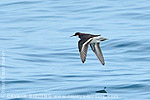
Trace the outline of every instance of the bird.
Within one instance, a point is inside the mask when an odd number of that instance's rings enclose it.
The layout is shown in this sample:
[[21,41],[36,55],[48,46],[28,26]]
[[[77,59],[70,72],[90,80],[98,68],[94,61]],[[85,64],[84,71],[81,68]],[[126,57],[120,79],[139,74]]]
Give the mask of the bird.
[[104,87],[104,90],[101,90],[95,92],[97,93],[108,93],[106,91],[106,87]]
[[70,37],[77,36],[81,39],[78,41],[78,47],[80,55],[80,57],[83,64],[86,60],[87,52],[89,44],[92,50],[95,54],[103,66],[105,64],[104,59],[100,46],[99,46],[101,41],[109,40],[106,38],[100,36],[102,35],[95,35],[87,33],[76,32],[75,34]]

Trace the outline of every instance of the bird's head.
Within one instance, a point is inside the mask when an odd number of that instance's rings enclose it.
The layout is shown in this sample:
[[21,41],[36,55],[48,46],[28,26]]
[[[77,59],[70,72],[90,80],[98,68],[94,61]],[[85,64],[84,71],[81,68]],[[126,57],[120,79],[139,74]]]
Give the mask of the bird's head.
[[80,32],[76,32],[75,34],[70,37],[76,36],[80,36],[82,34]]

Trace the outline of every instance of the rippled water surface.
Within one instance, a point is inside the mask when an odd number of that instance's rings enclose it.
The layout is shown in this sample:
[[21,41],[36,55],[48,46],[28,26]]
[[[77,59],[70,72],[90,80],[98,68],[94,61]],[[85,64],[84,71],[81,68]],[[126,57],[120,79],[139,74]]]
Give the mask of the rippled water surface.
[[[150,4],[150,0],[72,0],[1,0],[0,5],[0,32],[1,68],[0,72],[5,74],[5,79],[1,78],[0,84],[4,93],[4,99],[12,100],[28,100],[32,98],[22,97],[24,96],[18,97],[10,96],[10,94],[26,95],[37,94],[48,94],[54,96],[78,96],[74,99],[95,100],[103,99],[114,100],[150,100]],[[77,47],[78,37],[69,37],[77,31],[96,34],[100,34],[104,37],[108,38],[109,40],[102,42],[101,46],[104,56],[106,65],[102,66],[100,62],[99,62],[90,48],[89,49],[86,63],[82,64]],[[104,94],[100,93],[96,93],[96,91],[103,90],[105,86],[107,93]],[[69,100],[74,98],[53,98],[50,99],[60,100],[58,99]],[[95,97],[95,98],[79,98],[79,96],[86,96]],[[103,98],[96,98],[97,95]],[[33,99],[39,99],[33,97]]]

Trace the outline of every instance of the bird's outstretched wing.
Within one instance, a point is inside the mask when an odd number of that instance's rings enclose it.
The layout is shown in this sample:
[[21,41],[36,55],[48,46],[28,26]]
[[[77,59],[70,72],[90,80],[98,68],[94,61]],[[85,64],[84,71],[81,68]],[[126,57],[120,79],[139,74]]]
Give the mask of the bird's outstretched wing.
[[90,44],[90,45],[93,51],[99,60],[102,64],[103,66],[105,64],[103,55],[99,45],[99,43],[94,43]]
[[81,39],[78,43],[79,53],[80,51],[80,56],[82,63],[84,63],[86,59],[88,47],[89,44],[92,40],[92,38],[88,38],[90,39],[84,39],[86,40]]

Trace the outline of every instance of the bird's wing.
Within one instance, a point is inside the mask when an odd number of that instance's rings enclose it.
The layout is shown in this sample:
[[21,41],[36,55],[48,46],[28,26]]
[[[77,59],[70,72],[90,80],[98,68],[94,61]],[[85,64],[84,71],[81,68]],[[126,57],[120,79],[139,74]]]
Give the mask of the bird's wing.
[[94,43],[90,44],[90,45],[93,51],[102,64],[103,66],[105,64],[103,55],[101,50],[99,46],[99,43]]
[[92,38],[90,38],[85,40],[81,39],[78,43],[78,49],[79,47],[80,56],[82,63],[84,63],[86,59],[87,52],[89,43],[92,41]]

